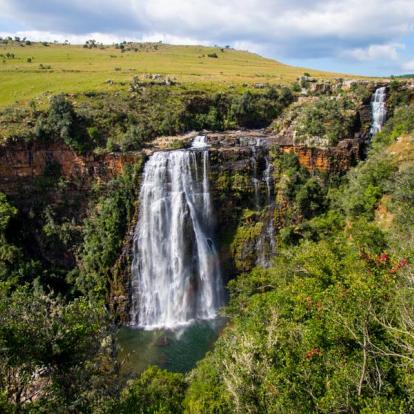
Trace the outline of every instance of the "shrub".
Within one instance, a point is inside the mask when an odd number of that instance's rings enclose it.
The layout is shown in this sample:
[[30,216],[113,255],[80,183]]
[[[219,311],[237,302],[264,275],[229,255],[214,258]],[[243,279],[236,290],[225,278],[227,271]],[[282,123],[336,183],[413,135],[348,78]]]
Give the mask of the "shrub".
[[142,131],[140,127],[135,125],[130,125],[120,141],[120,147],[122,151],[128,151],[137,150],[141,149],[144,141]]
[[72,149],[80,153],[84,152],[90,147],[91,143],[86,141],[79,126],[79,121],[77,115],[71,102],[67,100],[64,94],[60,94],[52,97],[50,101],[50,105],[46,114],[43,114],[38,118],[35,129],[35,133],[37,137],[47,139],[61,139]]
[[186,385],[183,374],[169,372],[156,367],[149,367],[137,380],[131,381],[123,392],[119,403],[113,408],[113,413],[126,414],[173,414],[182,412],[182,403],[185,393]]
[[303,141],[313,138],[316,138],[323,141],[319,142],[323,145],[325,140],[327,145],[335,145],[341,140],[350,136],[354,122],[353,118],[349,117],[346,112],[346,100],[339,101],[330,98],[322,97],[316,101],[312,102],[305,106],[299,115],[297,122],[297,137]]
[[[79,298],[68,304],[64,303],[62,299],[47,293],[37,287],[21,287],[11,293],[0,284],[0,389],[4,390],[6,399],[13,407],[15,412],[22,412],[23,408],[29,412],[89,412],[94,401],[107,398],[116,391],[117,385],[111,381],[116,375],[117,364],[112,357],[112,342],[109,331],[110,327],[103,309],[89,302],[84,298]],[[0,408],[2,403],[3,391],[0,395]]]
[[404,134],[414,131],[414,107],[411,105],[403,105],[395,109],[393,117],[388,120],[384,126],[383,130],[375,136],[373,142],[373,146],[374,150],[378,150],[389,144],[393,143],[397,138]]
[[108,289],[112,269],[119,255],[127,229],[132,217],[134,205],[137,198],[139,189],[138,182],[141,165],[139,162],[136,166],[127,168],[122,175],[108,184],[108,194],[100,197],[95,207],[84,223],[83,242],[78,252],[79,268],[75,270],[73,274],[69,275],[69,279],[75,278],[75,282],[79,291],[94,298],[105,299]]
[[369,159],[366,163],[362,164],[348,175],[349,182],[341,197],[339,202],[343,210],[348,216],[353,217],[365,216],[369,218],[373,217],[375,207],[380,199],[385,193],[388,180],[396,169],[396,165],[391,162],[389,158],[383,153]]

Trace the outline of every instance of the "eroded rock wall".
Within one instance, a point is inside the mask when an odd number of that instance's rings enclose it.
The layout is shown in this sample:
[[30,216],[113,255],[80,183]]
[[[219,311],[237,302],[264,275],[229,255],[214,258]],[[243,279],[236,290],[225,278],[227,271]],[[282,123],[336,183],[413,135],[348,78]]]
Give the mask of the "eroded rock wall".
[[10,195],[17,195],[26,189],[32,188],[36,178],[54,174],[58,175],[69,180],[76,180],[80,187],[87,187],[95,180],[107,181],[115,177],[123,170],[126,165],[136,162],[142,155],[138,153],[114,153],[99,155],[92,154],[84,155],[79,155],[63,144],[32,143],[19,142],[0,147],[0,191]]

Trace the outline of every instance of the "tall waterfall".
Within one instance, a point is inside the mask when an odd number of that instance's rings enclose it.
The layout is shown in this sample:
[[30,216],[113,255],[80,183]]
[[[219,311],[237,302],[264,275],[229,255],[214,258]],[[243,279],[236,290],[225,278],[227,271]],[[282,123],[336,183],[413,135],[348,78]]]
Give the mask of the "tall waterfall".
[[380,132],[385,122],[387,114],[386,101],[386,87],[381,87],[376,90],[371,101],[372,117],[371,135],[375,135]]
[[223,303],[223,289],[218,257],[212,236],[214,222],[209,189],[208,172],[209,157],[206,137],[197,137],[193,142],[192,149],[154,153],[146,163],[140,195],[140,213],[134,236],[134,242],[132,272],[132,289],[131,324],[145,329],[172,328],[187,324],[196,319],[211,319],[215,317],[218,307]]
[[272,175],[273,167],[267,155],[264,160],[266,166],[263,172],[263,178],[266,184],[266,203],[264,207],[266,209],[265,224],[265,231],[260,236],[257,242],[257,257],[256,264],[262,267],[269,267],[271,260],[275,253],[276,248],[274,235],[275,231],[274,214],[275,207],[274,194],[274,184]]

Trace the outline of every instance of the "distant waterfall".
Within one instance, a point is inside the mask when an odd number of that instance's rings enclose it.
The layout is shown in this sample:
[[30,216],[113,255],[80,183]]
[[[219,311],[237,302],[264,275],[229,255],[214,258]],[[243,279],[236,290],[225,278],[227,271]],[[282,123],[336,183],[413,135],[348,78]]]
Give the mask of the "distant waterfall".
[[275,207],[274,196],[274,185],[272,173],[274,168],[266,155],[265,159],[266,167],[263,173],[263,178],[266,184],[266,193],[267,193],[265,209],[266,209],[265,229],[260,236],[257,243],[257,257],[256,264],[262,267],[269,267],[271,259],[274,255],[276,249],[274,235],[275,231],[274,214]]
[[[254,207],[261,215],[261,219],[263,223],[263,230],[256,242],[256,265],[263,267],[270,267],[271,259],[274,256],[276,248],[274,235],[275,231],[274,214],[275,209],[274,192],[273,166],[269,158],[269,151],[265,141],[258,137],[254,142],[250,142],[249,145],[252,153],[251,157],[252,175],[252,182],[254,190]],[[263,195],[264,185],[266,188],[266,196]]]
[[212,237],[213,219],[208,177],[208,147],[206,138],[201,136],[194,139],[192,149],[161,152],[154,153],[146,163],[140,195],[140,213],[134,236],[132,275],[132,291],[131,324],[145,329],[172,328],[187,324],[196,319],[213,319],[223,300],[223,289],[218,257]]
[[386,101],[387,96],[385,87],[379,87],[375,92],[373,96],[371,104],[372,114],[372,118],[371,135],[375,135],[381,131],[386,119],[387,114]]

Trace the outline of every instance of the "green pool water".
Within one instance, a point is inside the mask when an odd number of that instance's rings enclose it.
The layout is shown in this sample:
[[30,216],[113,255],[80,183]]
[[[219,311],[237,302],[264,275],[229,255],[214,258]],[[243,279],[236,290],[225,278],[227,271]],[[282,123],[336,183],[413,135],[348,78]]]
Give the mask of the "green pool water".
[[160,330],[148,331],[126,327],[121,328],[118,333],[118,337],[121,348],[120,353],[123,369],[126,373],[133,374],[139,374],[150,365],[155,365],[176,372],[186,372],[192,369],[195,365],[197,361],[201,359],[214,343],[218,336],[220,331],[224,325],[224,319],[217,319],[212,321],[199,321],[187,327],[178,329],[173,331],[169,330]]

